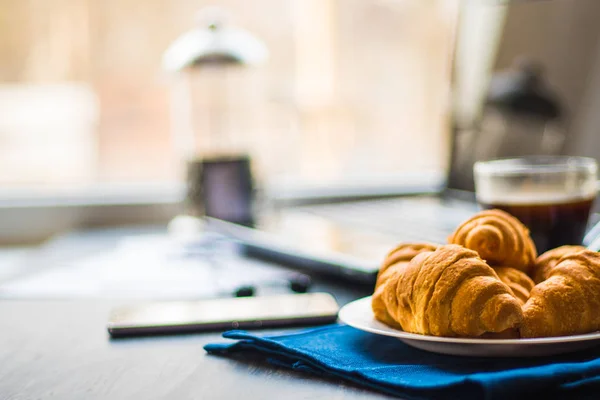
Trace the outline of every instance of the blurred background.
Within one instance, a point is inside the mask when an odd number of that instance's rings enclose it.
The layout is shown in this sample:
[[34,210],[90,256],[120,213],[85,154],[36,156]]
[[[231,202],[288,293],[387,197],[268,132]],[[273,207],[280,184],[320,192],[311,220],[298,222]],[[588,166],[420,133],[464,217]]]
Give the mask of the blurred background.
[[[598,108],[600,104],[599,2],[595,0],[502,1],[450,0],[148,0],[0,0],[0,243],[39,240],[55,232],[77,226],[149,221],[164,222],[175,214],[182,191],[184,157],[178,131],[188,122],[197,138],[210,137],[216,129],[232,148],[250,153],[259,180],[279,194],[302,187],[361,186],[412,180],[442,182],[452,158],[467,176],[478,150],[474,149],[492,73],[509,69],[523,54],[542,66],[545,80],[562,107],[551,152],[600,157]],[[168,71],[163,63],[166,50],[186,31],[208,28],[205,8],[214,5],[226,11],[225,24],[243,29],[262,42],[268,51],[267,60],[250,68],[200,68],[183,78],[193,98],[190,121],[182,121],[179,111],[182,71]],[[201,153],[204,141],[196,143]]]
[[[177,156],[170,133],[169,110],[170,77],[162,68],[162,54],[179,35],[193,28],[204,5],[220,5],[229,12],[231,23],[243,27],[266,43],[270,58],[251,73],[251,90],[234,79],[228,88],[233,110],[223,129],[236,132],[252,151],[262,174],[269,180],[334,180],[343,176],[370,173],[392,174],[401,171],[438,170],[444,166],[447,137],[444,121],[444,96],[449,75],[449,55],[456,14],[449,1],[262,0],[194,1],[2,0],[0,30],[0,109],[2,113],[0,182],[5,186],[88,184],[92,182],[167,182],[175,180]],[[198,94],[207,91],[211,78],[199,82]],[[398,146],[414,149],[398,157]]]

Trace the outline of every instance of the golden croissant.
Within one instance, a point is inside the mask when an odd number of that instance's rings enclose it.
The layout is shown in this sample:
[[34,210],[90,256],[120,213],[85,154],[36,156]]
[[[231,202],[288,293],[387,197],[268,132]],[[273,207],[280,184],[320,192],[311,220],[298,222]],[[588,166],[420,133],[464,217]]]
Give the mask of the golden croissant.
[[437,247],[437,245],[426,243],[402,243],[389,252],[381,266],[378,274],[376,286],[379,286],[382,282],[386,280],[389,275],[391,267],[395,267],[400,263],[407,263],[418,254],[425,251],[434,251]]
[[562,257],[547,273],[547,279],[536,285],[532,291],[529,299],[523,307],[523,322],[520,329],[521,337],[528,338],[582,334],[600,330],[600,254],[589,250],[583,250],[578,252],[568,254]]
[[439,336],[462,337],[477,337],[488,332],[500,332],[518,327],[522,319],[521,305],[506,285],[502,283],[492,268],[481,259],[476,252],[457,245],[445,245],[439,247],[434,251],[426,251],[415,256],[402,270],[389,277],[383,287],[383,300],[389,316],[405,331],[414,333]]
[[531,273],[533,279],[536,284],[541,282],[547,279],[549,271],[554,267],[563,256],[583,250],[585,250],[585,246],[573,245],[566,245],[554,249],[548,250],[537,258]]
[[460,225],[448,239],[449,243],[461,245],[467,248],[477,251],[482,259],[492,266],[506,266],[518,269],[527,273],[533,264],[537,254],[535,246],[526,227],[516,218],[501,210],[487,210],[478,213]]
[[528,275],[521,271],[510,267],[493,267],[500,280],[506,284],[511,290],[516,298],[523,304],[529,299],[531,291],[535,285],[532,279]]
[[378,274],[372,301],[372,309],[377,319],[393,327],[399,327],[397,323],[389,316],[387,309],[383,301],[384,286],[389,278],[395,274],[402,273],[403,270],[413,257],[422,252],[435,250],[437,246],[429,243],[400,243],[397,247],[390,251],[383,262]]

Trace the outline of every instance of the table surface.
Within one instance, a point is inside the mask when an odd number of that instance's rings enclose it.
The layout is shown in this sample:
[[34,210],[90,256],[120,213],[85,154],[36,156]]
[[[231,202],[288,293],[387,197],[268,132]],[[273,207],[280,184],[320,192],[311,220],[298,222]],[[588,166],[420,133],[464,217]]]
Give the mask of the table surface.
[[[376,399],[389,397],[340,380],[320,378],[271,366],[257,358],[246,356],[236,360],[207,355],[203,349],[205,344],[222,340],[218,333],[111,340],[106,330],[106,323],[111,309],[132,301],[100,299],[42,300],[14,299],[0,299],[0,399],[213,399],[247,398],[252,399],[276,398],[297,399]],[[364,289],[317,280],[312,291],[327,291],[333,293],[341,304],[369,294]]]

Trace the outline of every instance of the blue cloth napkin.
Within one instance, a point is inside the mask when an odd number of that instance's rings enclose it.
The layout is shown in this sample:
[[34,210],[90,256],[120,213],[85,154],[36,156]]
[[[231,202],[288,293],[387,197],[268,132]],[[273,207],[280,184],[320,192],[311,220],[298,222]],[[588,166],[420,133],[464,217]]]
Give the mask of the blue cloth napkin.
[[324,376],[341,378],[406,399],[512,399],[535,396],[535,398],[579,398],[600,399],[600,348],[559,356],[531,358],[478,358],[450,356],[431,353],[413,348],[394,338],[375,335],[342,325],[331,325],[325,327],[276,336],[260,336],[241,331],[224,332],[223,337],[237,341],[232,343],[209,344],[204,347],[208,353],[229,356],[242,352],[252,352],[262,355],[272,364]]

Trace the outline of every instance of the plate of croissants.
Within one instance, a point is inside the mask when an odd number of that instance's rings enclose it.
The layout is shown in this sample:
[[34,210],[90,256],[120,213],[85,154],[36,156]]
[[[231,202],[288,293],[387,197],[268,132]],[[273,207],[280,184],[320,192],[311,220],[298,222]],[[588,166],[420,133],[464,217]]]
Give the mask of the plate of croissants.
[[591,251],[582,246],[568,245],[552,249],[538,256],[528,230],[518,219],[501,210],[487,210],[478,213],[463,223],[449,236],[447,244],[417,243],[402,243],[388,253],[380,267],[373,295],[350,303],[340,310],[339,317],[341,321],[358,329],[381,335],[396,337],[411,346],[436,353],[469,356],[522,357],[551,355],[575,351],[600,345],[600,253]]

